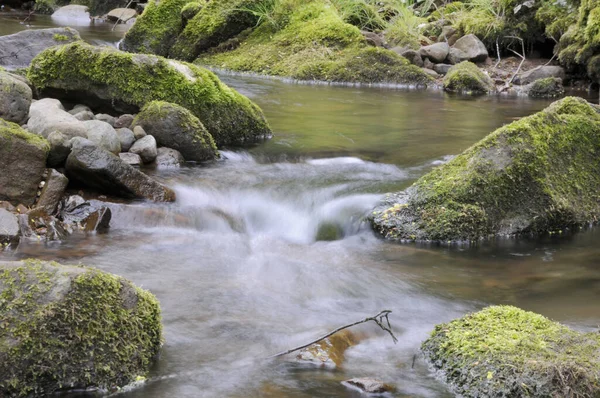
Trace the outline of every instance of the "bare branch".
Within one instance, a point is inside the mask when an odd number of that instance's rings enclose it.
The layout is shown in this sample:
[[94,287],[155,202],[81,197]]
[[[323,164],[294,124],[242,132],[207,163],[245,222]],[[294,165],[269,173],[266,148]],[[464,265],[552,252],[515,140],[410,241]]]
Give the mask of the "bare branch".
[[372,321],[376,323],[380,328],[388,333],[392,338],[395,344],[398,340],[392,330],[390,322],[388,316],[393,312],[390,310],[384,310],[372,317],[368,317],[360,321],[355,322],[350,324],[339,327],[323,336],[306,344],[288,350],[271,356],[268,358],[274,358],[283,356],[302,349],[306,348],[323,340],[342,330],[364,323]]

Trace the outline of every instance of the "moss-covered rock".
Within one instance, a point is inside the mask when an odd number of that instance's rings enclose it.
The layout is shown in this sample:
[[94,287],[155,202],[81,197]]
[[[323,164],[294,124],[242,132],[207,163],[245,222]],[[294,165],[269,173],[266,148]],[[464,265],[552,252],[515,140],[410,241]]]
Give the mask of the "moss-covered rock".
[[184,21],[182,18],[182,10],[186,4],[199,4],[197,3],[190,3],[190,0],[151,0],[145,8],[141,16],[138,17],[134,25],[126,34],[121,44],[121,48],[127,51],[141,53],[151,53],[163,56],[167,56],[172,45],[184,26]]
[[194,18],[201,10],[207,3],[203,1],[193,1],[186,4],[181,10],[181,17],[184,23]]
[[335,7],[323,0],[312,0],[301,2],[293,0],[281,0],[271,14],[272,23],[262,23],[250,32],[238,46],[228,51],[210,51],[200,55],[199,62],[222,68],[248,72],[290,77],[297,79],[343,82],[394,83],[414,85],[431,83],[431,79],[426,73],[411,65],[402,57],[386,49],[370,47],[358,28],[344,21]]
[[136,287],[123,278],[86,267],[63,266],[55,263],[28,261],[12,263],[0,263],[0,396],[45,396],[60,391],[94,387],[110,390],[135,381],[137,377],[146,375],[153,360],[158,354],[162,341],[160,307],[155,297],[150,293]]
[[468,61],[464,61],[450,68],[450,69],[444,78],[443,83],[445,91],[468,94],[483,94],[495,91],[495,86],[493,80],[473,63]]
[[434,367],[442,371],[445,379],[457,393],[465,397],[578,397],[594,398],[600,396],[600,334],[577,332],[537,314],[508,306],[492,306],[449,323],[438,325],[422,346],[425,356]]
[[209,132],[214,136],[223,137],[222,143],[232,144],[250,141],[270,136],[271,131],[260,109],[248,99],[222,83],[212,72],[197,66],[165,59],[157,56],[125,53],[108,47],[96,47],[81,43],[74,43],[62,47],[47,49],[33,60],[28,76],[34,86],[42,92],[54,97],[66,97],[77,101],[83,101],[95,107],[102,105],[116,109],[125,113],[135,113],[147,103],[156,100],[171,102],[185,107],[201,120]]
[[538,79],[534,81],[529,89],[528,94],[530,97],[539,98],[550,98],[559,97],[565,94],[564,88],[562,84],[562,79],[559,78],[549,77],[548,78]]
[[0,171],[0,202],[5,200],[17,205],[21,203],[27,206],[33,205],[36,198],[38,186],[42,179],[42,175],[45,169],[47,157],[50,149],[49,143],[42,137],[23,130],[19,125],[0,119]]
[[[213,160],[218,157],[215,141],[205,128],[199,119],[186,109],[178,105],[161,101],[153,101],[146,105],[137,116],[133,122],[132,127],[141,126],[147,134],[151,135],[155,138],[158,145],[174,149],[180,152],[187,161],[202,161]],[[222,145],[222,138],[226,140],[228,137],[218,137],[217,144]]]
[[209,0],[205,6],[188,22],[183,31],[179,36],[170,52],[170,57],[190,61],[196,58],[200,53],[229,39],[246,29],[255,25],[259,20],[259,16],[253,11],[257,5],[261,4],[261,0]]
[[597,221],[600,214],[600,197],[597,190],[600,185],[600,109],[580,98],[568,97],[554,103],[543,111],[500,128],[446,164],[442,165],[420,179],[405,191],[388,195],[372,214],[372,224],[384,237],[395,240],[472,241],[494,235],[539,234],[564,230]]

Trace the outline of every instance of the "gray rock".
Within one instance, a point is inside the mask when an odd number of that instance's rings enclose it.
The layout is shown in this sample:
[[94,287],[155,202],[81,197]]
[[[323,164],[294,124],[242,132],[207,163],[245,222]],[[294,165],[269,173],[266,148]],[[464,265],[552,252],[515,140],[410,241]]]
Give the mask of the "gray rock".
[[564,88],[562,84],[562,79],[551,77],[539,79],[530,85],[526,86],[529,97],[540,98],[553,98],[562,96],[565,92]]
[[69,182],[68,178],[54,169],[49,169],[49,173],[36,206],[41,207],[50,215],[54,214]]
[[98,120],[108,123],[111,127],[114,127],[116,119],[116,118],[110,115],[101,113],[96,115],[95,114],[95,119]]
[[445,64],[436,64],[433,69],[436,72],[441,75],[443,75],[447,74],[450,69],[452,66],[453,65]]
[[107,15],[107,20],[114,22],[120,21],[121,22],[126,22],[133,18],[137,16],[136,10],[127,8],[117,8],[110,11]]
[[423,71],[432,77],[436,79],[440,76],[438,73],[431,69],[426,68],[422,68]]
[[27,132],[15,124],[0,119],[0,200],[6,200],[16,205],[21,203],[28,207],[33,204],[37,195],[37,190],[46,166],[46,161],[50,147],[47,141],[39,136]]
[[365,377],[355,378],[344,381],[342,384],[348,386],[359,389],[361,391],[368,394],[382,394],[388,392],[394,391],[393,387],[379,380],[373,378]]
[[149,163],[153,162],[156,158],[158,153],[157,150],[157,143],[155,139],[152,135],[148,135],[136,141],[130,148],[129,152],[134,153],[139,155],[144,163]]
[[25,67],[29,65],[34,57],[44,50],[50,47],[67,44],[81,39],[77,31],[70,28],[54,28],[50,29],[30,29],[22,31],[12,35],[0,36],[0,66],[19,67]]
[[565,78],[565,70],[560,66],[543,66],[531,70],[521,74],[515,78],[514,83],[522,85],[529,84],[537,80],[546,78],[551,77],[563,79]]
[[400,55],[406,58],[410,63],[419,67],[423,67],[424,63],[422,58],[419,52],[415,50],[409,49],[404,51],[403,51]]
[[22,124],[27,121],[29,110],[32,100],[32,91],[28,85],[15,77],[11,74],[0,71],[0,118],[15,123]]
[[58,9],[52,14],[52,18],[56,20],[61,20],[71,22],[74,20],[89,20],[90,16],[88,11],[88,7],[83,5],[77,5],[73,4],[71,5],[63,6]]
[[103,149],[115,154],[120,153],[121,149],[120,139],[116,131],[110,124],[99,120],[84,121],[83,123],[87,131],[87,138]]
[[124,114],[117,118],[114,124],[115,129],[122,128],[130,128],[134,119],[134,116],[130,114]]
[[110,208],[102,205],[102,202],[96,201],[89,202],[78,196],[74,195],[62,201],[59,207],[59,215],[65,224],[70,225],[81,231],[88,232],[104,232],[109,228],[112,215]]
[[83,110],[80,112],[72,115],[79,121],[84,121],[95,120],[95,117],[92,111]]
[[365,39],[368,44],[377,47],[384,47],[385,42],[383,38],[384,37],[382,37],[376,33],[367,31],[361,31]]
[[73,149],[66,162],[67,177],[77,180],[88,187],[96,189],[103,193],[127,197],[144,198],[159,202],[171,202],[175,200],[175,193],[170,189],[160,184],[133,167],[122,161],[119,157],[92,144],[85,143],[81,141],[73,145]]
[[0,208],[0,244],[12,243],[18,240],[20,234],[20,230],[17,215],[14,214],[6,210],[7,209]]
[[428,59],[429,58],[424,58],[423,61],[423,68],[431,70],[433,70],[433,68],[435,64]]
[[134,136],[136,140],[138,140],[146,136],[147,135],[144,129],[140,126],[135,126],[133,129]]
[[119,128],[116,130],[121,146],[121,151],[124,152],[130,151],[129,150],[136,140],[133,132],[128,128]]
[[451,25],[447,25],[447,26],[442,27],[442,33],[438,36],[437,41],[440,42],[446,42],[451,46],[455,43],[458,38],[456,29],[452,26]]
[[139,166],[143,163],[141,157],[137,154],[129,152],[124,152],[119,154],[120,159],[126,163],[132,166]]
[[456,48],[452,47],[451,49],[450,47],[449,53],[446,60],[449,64],[453,65],[457,64],[466,60],[468,60],[468,56],[463,52],[460,50]]
[[77,104],[67,113],[74,115],[80,112],[85,111],[91,112],[93,113],[91,109],[87,106],[82,104]]
[[87,131],[84,125],[72,115],[65,111],[60,101],[50,98],[45,98],[31,104],[27,129],[31,132],[46,137],[52,132],[58,131],[70,138],[78,136],[83,137],[87,136]]
[[[199,119],[194,116],[190,111],[178,105],[169,103],[155,101],[146,105],[138,115],[134,123],[143,127],[146,132],[154,137],[159,145],[179,151],[187,161],[205,161],[214,159],[218,157],[216,147],[213,139]],[[137,141],[134,146],[138,145]]]
[[47,160],[47,164],[51,167],[59,167],[63,165],[67,158],[71,150],[70,138],[58,131],[54,131],[48,135],[47,139],[50,145],[50,151]]
[[185,163],[185,159],[180,152],[174,149],[162,147],[158,149],[158,153],[157,157],[155,161],[156,167],[161,168],[178,168]]
[[473,62],[484,62],[488,57],[488,52],[484,44],[473,34],[469,34],[460,38],[454,43],[453,48],[457,49],[463,52],[467,56],[466,60]]
[[419,52],[422,58],[426,58],[435,63],[442,63],[446,58],[448,54],[450,48],[448,44],[444,42],[440,43],[437,43],[427,46],[420,48]]

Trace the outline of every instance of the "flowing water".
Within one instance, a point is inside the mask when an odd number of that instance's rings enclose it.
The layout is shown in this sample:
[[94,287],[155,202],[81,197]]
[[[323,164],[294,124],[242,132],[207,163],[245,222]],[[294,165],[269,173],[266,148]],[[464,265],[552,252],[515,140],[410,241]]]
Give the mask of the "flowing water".
[[[168,205],[143,202],[112,205],[113,220],[108,234],[77,236],[59,244],[25,244],[13,252],[1,254],[0,259],[38,258],[91,265],[124,276],[154,293],[161,301],[166,342],[148,383],[120,394],[125,397],[357,397],[339,382],[351,377],[374,376],[397,386],[395,397],[452,397],[418,356],[419,344],[436,325],[491,304],[510,304],[532,310],[582,330],[594,330],[600,323],[600,233],[596,228],[574,235],[548,238],[499,240],[471,247],[387,243],[374,236],[362,219],[385,192],[404,188],[433,167],[444,162],[501,125],[542,109],[549,102],[499,97],[466,98],[451,97],[437,91],[421,92],[384,89],[297,85],[256,78],[223,76],[223,80],[260,104],[277,135],[272,140],[249,148],[223,150],[223,160],[214,164],[157,172],[153,176],[177,190],[178,202]],[[265,357],[309,341],[334,328],[375,314],[384,308],[392,310],[391,321],[399,341],[396,345],[372,323],[356,328],[365,338],[346,352],[344,365],[336,370],[306,367],[289,360],[268,361]]]

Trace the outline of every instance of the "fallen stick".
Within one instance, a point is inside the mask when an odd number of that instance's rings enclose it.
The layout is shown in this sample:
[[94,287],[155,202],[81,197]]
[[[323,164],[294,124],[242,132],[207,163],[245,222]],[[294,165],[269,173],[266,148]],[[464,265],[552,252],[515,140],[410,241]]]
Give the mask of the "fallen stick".
[[302,349],[306,348],[323,340],[342,330],[364,323],[372,321],[376,323],[381,329],[389,333],[395,344],[398,340],[391,329],[391,325],[388,317],[390,313],[391,315],[392,310],[384,310],[372,317],[368,317],[360,321],[355,322],[350,324],[339,327],[336,329],[319,338],[308,343],[268,357],[269,359],[283,356]]

